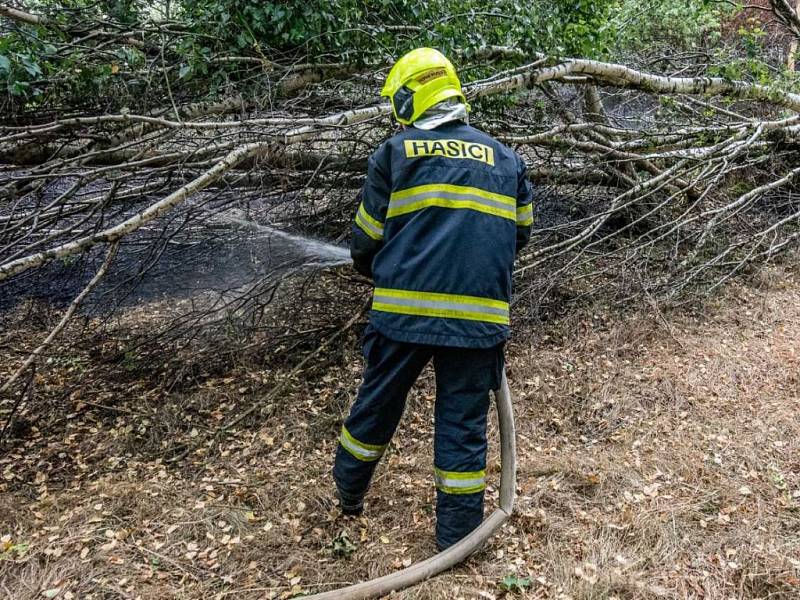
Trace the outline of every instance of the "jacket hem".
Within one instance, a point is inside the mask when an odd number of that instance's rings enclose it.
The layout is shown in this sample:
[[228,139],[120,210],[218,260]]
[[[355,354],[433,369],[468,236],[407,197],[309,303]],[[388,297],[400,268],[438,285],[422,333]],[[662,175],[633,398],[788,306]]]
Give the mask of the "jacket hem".
[[371,312],[369,319],[370,324],[380,333],[386,337],[396,342],[440,346],[468,348],[490,348],[506,341],[510,336],[510,330],[507,329],[496,334],[487,336],[471,336],[423,333],[394,328],[382,322]]

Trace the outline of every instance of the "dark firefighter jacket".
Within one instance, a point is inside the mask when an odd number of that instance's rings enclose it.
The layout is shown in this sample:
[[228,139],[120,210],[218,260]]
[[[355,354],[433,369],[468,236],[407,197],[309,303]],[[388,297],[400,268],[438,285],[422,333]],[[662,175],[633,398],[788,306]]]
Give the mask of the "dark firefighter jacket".
[[509,337],[509,312],[514,256],[529,240],[532,222],[532,193],[523,160],[513,151],[481,131],[455,120],[429,131],[409,127],[383,143],[368,160],[368,172],[352,231],[351,252],[357,271],[373,278],[375,286],[370,322],[381,333],[394,341],[443,346],[486,348],[500,343]]

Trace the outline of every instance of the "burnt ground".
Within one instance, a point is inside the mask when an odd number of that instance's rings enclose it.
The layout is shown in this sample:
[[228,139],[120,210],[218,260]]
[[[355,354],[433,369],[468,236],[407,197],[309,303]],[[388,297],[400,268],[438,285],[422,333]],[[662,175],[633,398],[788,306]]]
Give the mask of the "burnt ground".
[[[173,299],[184,300],[208,292],[231,294],[268,279],[279,279],[288,272],[309,263],[330,265],[348,261],[348,253],[336,238],[349,229],[349,223],[324,218],[326,231],[306,231],[289,225],[282,200],[240,196],[235,193],[203,192],[193,201],[181,206],[172,214],[159,218],[123,240],[111,271],[80,308],[83,314],[104,315],[138,306],[142,303]],[[33,269],[0,283],[0,316],[30,299],[59,308],[66,308],[91,279],[104,260],[105,248],[97,247],[84,254],[54,261],[38,269]],[[607,200],[603,195],[583,191],[586,197],[558,192],[555,187],[536,188],[536,229],[562,226],[599,210]],[[40,198],[27,198],[25,208],[32,209],[36,202],[51,202],[75,182],[63,177],[47,187]],[[134,205],[109,216],[110,220],[128,218],[152,198],[144,196]],[[90,193],[99,183],[86,189]]]
[[[340,519],[333,499],[329,471],[337,430],[359,380],[361,364],[354,332],[337,347],[337,359],[286,382],[287,370],[249,362],[179,380],[136,364],[104,362],[104,339],[90,325],[76,327],[66,338],[86,340],[54,354],[37,375],[37,402],[25,409],[0,456],[0,590],[8,598],[288,598],[388,573],[433,554],[432,377],[428,372],[412,394],[401,428],[376,478],[363,518]],[[764,273],[757,285],[735,285],[701,307],[663,313],[655,310],[620,316],[589,310],[540,331],[517,331],[509,352],[509,378],[514,391],[520,465],[517,513],[481,552],[451,572],[393,596],[410,599],[527,597],[532,598],[798,598],[800,585],[800,282],[794,270]],[[4,380],[21,355],[15,350],[42,338],[57,314],[5,320],[0,375]],[[255,415],[213,442],[218,427],[259,401]],[[496,485],[499,471],[494,423],[489,471]],[[169,462],[187,444],[199,444],[185,459]],[[286,383],[283,394],[263,401],[278,382]],[[489,487],[489,509],[496,502],[497,488]]]

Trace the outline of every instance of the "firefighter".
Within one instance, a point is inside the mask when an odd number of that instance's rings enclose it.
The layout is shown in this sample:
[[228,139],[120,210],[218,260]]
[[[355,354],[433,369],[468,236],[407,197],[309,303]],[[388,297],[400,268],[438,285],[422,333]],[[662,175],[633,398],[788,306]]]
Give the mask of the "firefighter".
[[391,69],[381,93],[390,100],[394,117],[403,127],[369,158],[367,175],[352,229],[351,253],[356,270],[373,279],[375,287],[363,349],[366,366],[357,398],[341,430],[333,472],[343,514],[360,515],[370,480],[400,421],[408,392],[427,363],[433,361],[436,383],[434,453],[434,478],[436,489],[436,541],[440,550],[449,547],[477,527],[483,519],[487,441],[486,429],[490,390],[499,388],[504,363],[503,346],[509,335],[509,305],[512,288],[512,267],[516,255],[529,239],[533,220],[531,189],[523,160],[512,150],[468,124],[469,107],[452,63],[436,49],[418,48],[401,57]]

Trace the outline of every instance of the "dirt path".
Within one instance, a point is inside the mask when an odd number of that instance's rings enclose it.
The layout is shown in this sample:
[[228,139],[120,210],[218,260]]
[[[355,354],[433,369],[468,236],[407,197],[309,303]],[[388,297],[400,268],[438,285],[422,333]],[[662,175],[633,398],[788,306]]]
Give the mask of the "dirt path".
[[[646,315],[613,321],[589,315],[558,341],[540,339],[530,348],[518,342],[510,351],[509,374],[516,392],[520,459],[518,514],[480,554],[455,571],[400,594],[398,598],[501,598],[503,580],[527,598],[800,598],[800,282],[784,272],[771,278],[768,291],[736,287],[702,314]],[[311,382],[297,381],[290,396],[265,408],[257,426],[235,432],[220,451],[203,449],[178,466],[167,465],[151,451],[174,443],[165,410],[175,398],[141,393],[125,401],[121,387],[91,388],[72,399],[74,410],[53,435],[32,430],[0,458],[0,590],[10,598],[285,598],[382,574],[432,554],[431,400],[431,376],[413,392],[403,424],[376,481],[363,519],[338,519],[330,489],[329,465],[337,428],[361,373],[356,354],[344,366]],[[180,417],[190,438],[203,435],[258,388],[266,374],[253,369],[214,379],[182,396]],[[497,477],[496,447],[488,471]]]

